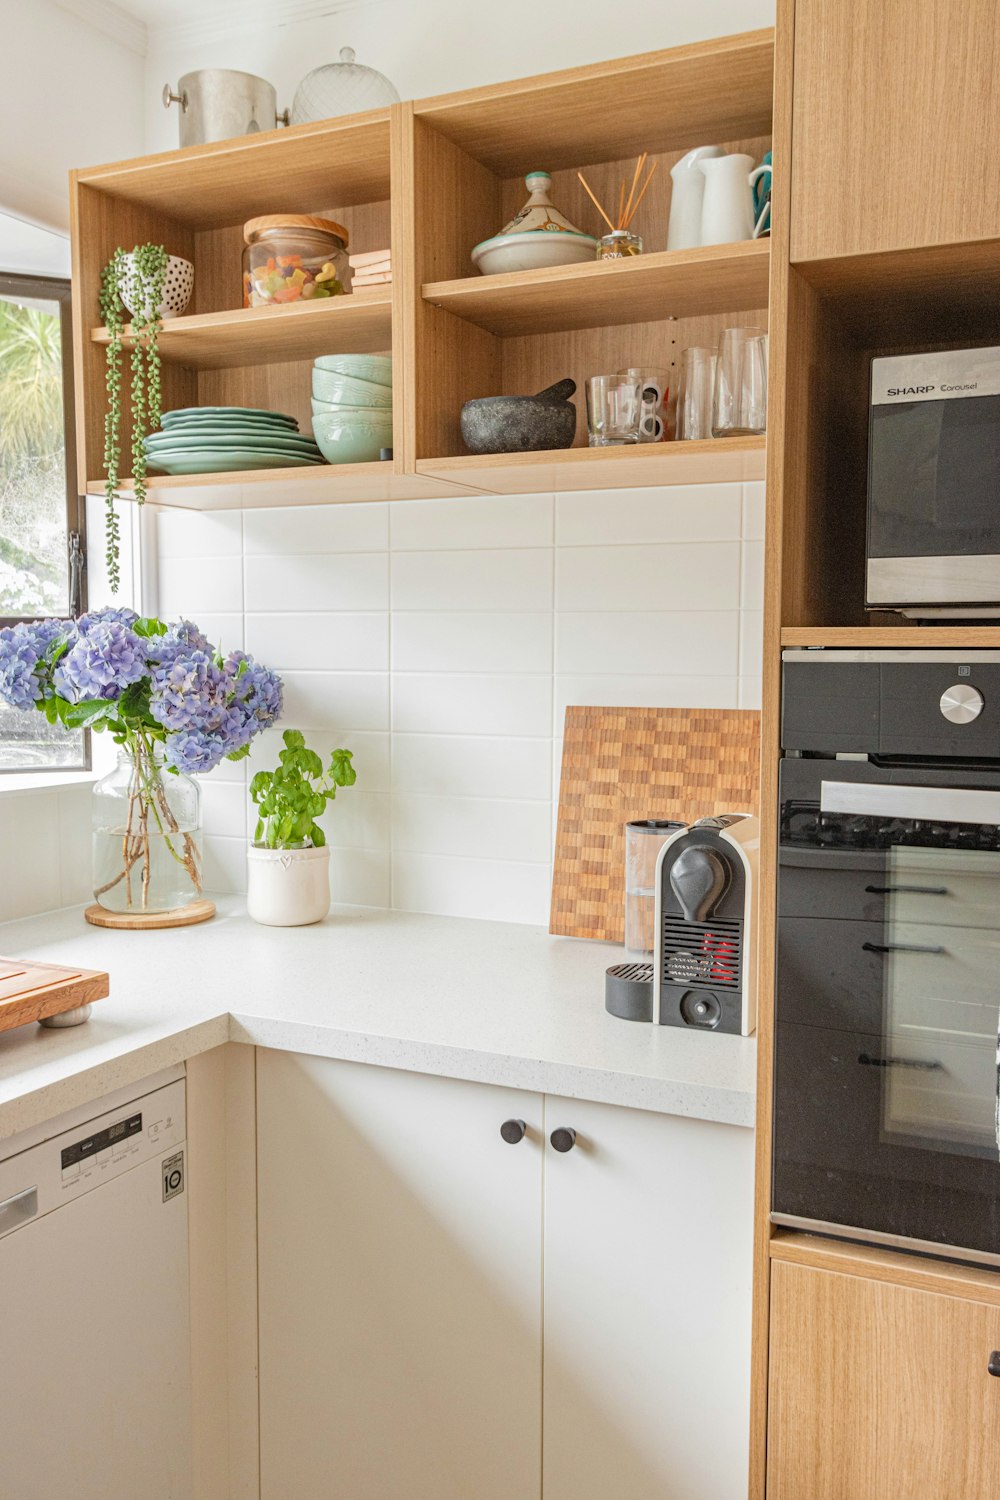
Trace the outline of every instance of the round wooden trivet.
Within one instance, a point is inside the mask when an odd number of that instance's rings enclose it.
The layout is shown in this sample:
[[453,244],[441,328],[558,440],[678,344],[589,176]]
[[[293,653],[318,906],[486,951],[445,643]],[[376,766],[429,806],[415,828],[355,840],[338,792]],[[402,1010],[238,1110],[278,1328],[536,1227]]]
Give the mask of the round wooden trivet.
[[136,912],[112,912],[95,903],[85,909],[84,916],[88,923],[104,928],[145,930],[177,927],[200,923],[211,919],[216,913],[215,902],[202,898],[166,912],[144,914]]

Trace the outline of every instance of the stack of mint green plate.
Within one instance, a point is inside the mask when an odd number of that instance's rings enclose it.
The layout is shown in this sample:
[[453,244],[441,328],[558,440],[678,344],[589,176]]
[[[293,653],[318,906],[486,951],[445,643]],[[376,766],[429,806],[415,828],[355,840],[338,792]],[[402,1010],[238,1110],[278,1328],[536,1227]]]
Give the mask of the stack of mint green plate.
[[278,412],[237,407],[198,407],[171,411],[164,414],[161,430],[144,439],[149,468],[173,475],[181,475],[255,469],[295,467],[321,464],[325,461],[314,439],[299,432],[296,419]]

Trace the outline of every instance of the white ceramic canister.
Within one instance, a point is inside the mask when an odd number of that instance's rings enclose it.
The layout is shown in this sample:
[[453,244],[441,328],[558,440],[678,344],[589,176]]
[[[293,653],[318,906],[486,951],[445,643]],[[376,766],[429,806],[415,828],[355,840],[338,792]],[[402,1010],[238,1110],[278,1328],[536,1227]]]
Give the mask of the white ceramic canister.
[[720,157],[724,154],[721,146],[701,146],[686,153],[670,170],[672,184],[667,235],[667,251],[698,247],[701,243],[702,209],[705,187],[705,177],[698,165],[701,160]]
[[263,848],[252,845],[248,849],[248,876],[247,909],[251,918],[264,925],[281,926],[307,925],[321,921],[328,913],[330,905],[329,871],[330,847],[310,847],[292,850]]
[[697,169],[705,176],[705,189],[702,207],[701,245],[710,245],[748,240],[752,237],[754,226],[753,195],[749,177],[755,161],[749,155],[734,153],[716,158],[700,159]]

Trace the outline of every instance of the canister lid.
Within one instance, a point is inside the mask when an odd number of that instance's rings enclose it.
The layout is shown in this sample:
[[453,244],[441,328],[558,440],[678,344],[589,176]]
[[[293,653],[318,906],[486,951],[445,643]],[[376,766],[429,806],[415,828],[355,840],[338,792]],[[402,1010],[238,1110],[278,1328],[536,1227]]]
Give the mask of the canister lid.
[[246,222],[244,226],[244,239],[248,243],[253,235],[269,229],[308,229],[331,233],[341,239],[346,249],[349,241],[349,232],[344,226],[335,221],[308,215],[287,215],[277,214],[257,217]]

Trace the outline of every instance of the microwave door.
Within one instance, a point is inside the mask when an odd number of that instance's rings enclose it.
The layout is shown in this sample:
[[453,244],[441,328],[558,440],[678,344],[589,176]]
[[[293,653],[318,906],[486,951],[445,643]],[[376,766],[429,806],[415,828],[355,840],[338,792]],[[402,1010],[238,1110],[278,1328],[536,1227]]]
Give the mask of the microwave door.
[[882,1076],[882,1133],[885,1141],[958,1154],[1000,1156],[1000,849],[970,846],[996,843],[1000,814],[1000,791],[824,781],[821,788],[821,809],[825,814],[874,817],[886,831],[885,870],[881,893],[885,901],[882,940],[866,944],[882,962],[882,1049],[864,1060]]

